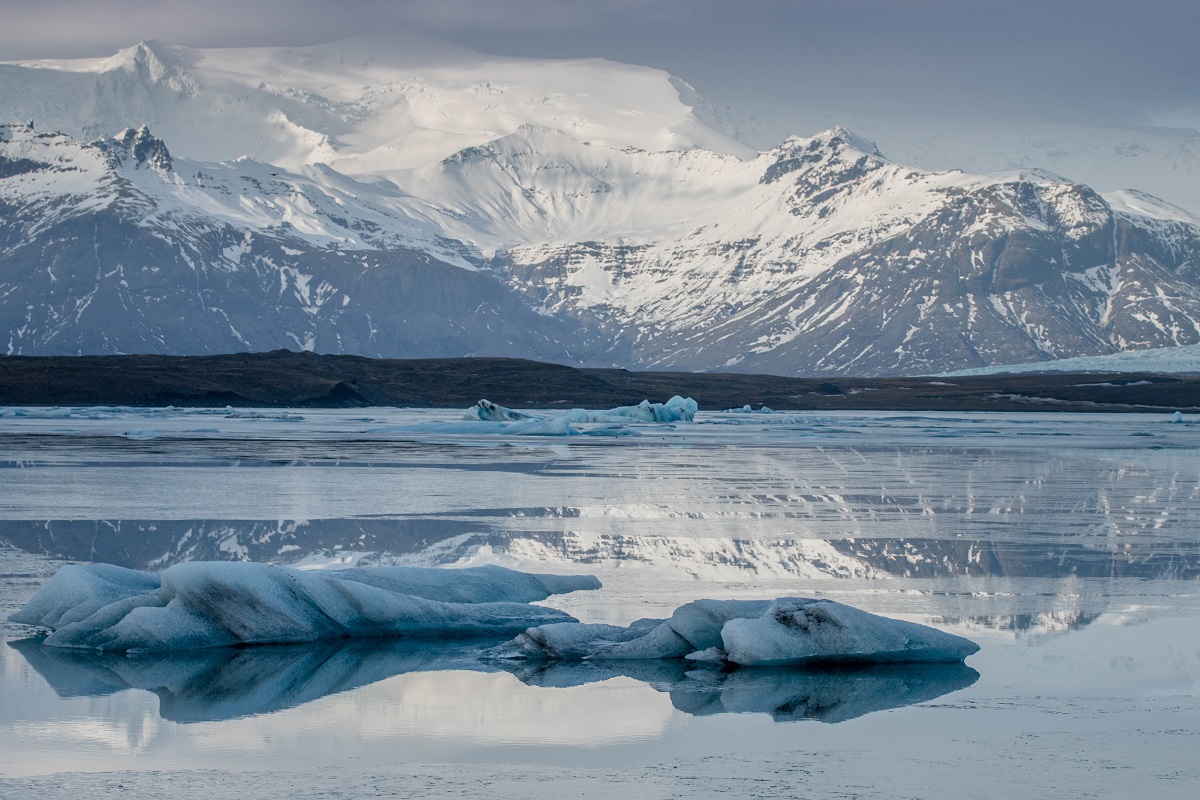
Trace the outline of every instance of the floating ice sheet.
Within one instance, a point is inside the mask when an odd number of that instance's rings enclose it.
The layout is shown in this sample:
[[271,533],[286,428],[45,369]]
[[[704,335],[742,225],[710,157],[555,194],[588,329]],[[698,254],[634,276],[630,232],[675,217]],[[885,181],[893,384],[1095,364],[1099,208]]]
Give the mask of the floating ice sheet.
[[[541,415],[512,410],[483,398],[464,413],[463,420],[492,423],[508,423],[499,428],[498,432],[506,434],[540,436],[569,436],[581,433],[574,425],[592,423],[619,426],[635,423],[668,423],[693,421],[698,411],[698,404],[691,398],[674,396],[665,403],[652,403],[645,399],[637,405],[601,410],[573,409],[556,414]],[[601,431],[588,431],[597,435],[636,435],[636,432],[623,433],[620,428],[607,428]]]
[[800,598],[780,598],[773,601],[698,600],[678,608],[668,620],[640,620],[627,627],[564,622],[534,627],[489,653],[498,659],[622,660],[687,658],[695,662],[728,663],[743,666],[777,666],[822,663],[849,663],[868,664],[961,661],[980,649],[970,640],[922,625],[879,616],[832,601]]
[[291,643],[354,637],[511,635],[532,626],[573,620],[567,613],[528,604],[558,593],[600,587],[591,576],[534,575],[492,566],[460,570],[396,567],[322,571],[304,571],[256,563],[192,562],[172,566],[158,576],[105,565],[64,567],[10,620],[54,629],[45,645],[124,652],[163,652],[256,643]]

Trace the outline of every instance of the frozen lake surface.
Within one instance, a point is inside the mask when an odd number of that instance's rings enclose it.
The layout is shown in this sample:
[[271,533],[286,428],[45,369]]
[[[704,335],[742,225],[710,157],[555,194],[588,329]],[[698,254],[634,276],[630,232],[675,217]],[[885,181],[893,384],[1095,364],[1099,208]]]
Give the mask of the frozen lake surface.
[[261,797],[833,797],[1197,797],[1200,786],[1200,425],[1153,415],[701,412],[692,424],[576,424],[581,436],[517,436],[496,423],[460,422],[461,411],[0,410],[0,617],[12,613],[63,563],[96,561],[149,570],[188,560],[246,559],[319,569],[353,564],[502,565],[539,572],[595,574],[605,588],[545,600],[585,621],[627,624],[697,598],[822,597],[967,636],[983,646],[964,666],[878,668],[845,672],[689,671],[674,664],[499,666],[479,661],[474,645],[391,642],[217,650],[144,659],[49,652],[17,624],[0,625],[0,797],[193,797],[206,792]]

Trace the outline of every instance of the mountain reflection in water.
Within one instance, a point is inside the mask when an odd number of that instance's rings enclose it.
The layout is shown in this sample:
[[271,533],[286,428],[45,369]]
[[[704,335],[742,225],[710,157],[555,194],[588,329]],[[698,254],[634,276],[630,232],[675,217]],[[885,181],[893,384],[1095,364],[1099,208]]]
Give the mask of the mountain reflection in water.
[[538,662],[497,663],[480,660],[480,654],[497,641],[438,643],[402,641],[357,641],[198,650],[160,656],[130,656],[48,648],[37,638],[9,642],[61,697],[102,696],[129,689],[141,689],[158,695],[160,717],[178,723],[221,721],[276,712],[404,674],[441,671],[508,672],[528,687],[568,688],[625,676],[668,694],[675,709],[696,716],[729,713],[767,713],[776,721],[814,720],[833,724],[882,710],[922,703],[974,684],[980,674],[963,664],[892,665],[855,669],[746,668],[728,671],[671,660],[578,663]]
[[286,565],[306,561],[314,565],[326,563],[452,565],[471,561],[480,551],[512,554],[549,563],[632,564],[667,568],[701,578],[714,569],[756,576],[858,578],[893,576],[910,578],[983,577],[1057,578],[1061,577],[1193,580],[1200,578],[1200,544],[1191,539],[1168,541],[1138,536],[1119,538],[1022,532],[1019,538],[956,536],[950,538],[875,536],[809,538],[786,535],[764,538],[670,536],[653,534],[534,530],[487,530],[491,525],[467,518],[407,518],[276,521],[250,520],[0,520],[0,544],[25,552],[76,561],[109,563],[133,569],[160,570],[175,563],[197,560],[247,560]]

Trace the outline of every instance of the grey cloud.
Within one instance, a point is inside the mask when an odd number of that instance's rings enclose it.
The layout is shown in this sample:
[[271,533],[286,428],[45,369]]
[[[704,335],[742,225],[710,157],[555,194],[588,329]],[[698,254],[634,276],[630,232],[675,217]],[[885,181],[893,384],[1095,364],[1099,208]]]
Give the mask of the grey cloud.
[[1183,123],[1200,117],[1200,50],[1193,41],[1200,28],[1200,3],[1190,0],[994,0],[665,0],[361,0],[334,4],[325,0],[207,0],[1,0],[0,59],[106,54],[145,37],[198,46],[314,43],[364,32],[420,27],[483,51],[501,54],[564,57],[598,56],[664,68],[700,86],[732,95],[753,89],[796,103],[863,113],[987,119],[1031,119],[1119,124],[1167,119]]

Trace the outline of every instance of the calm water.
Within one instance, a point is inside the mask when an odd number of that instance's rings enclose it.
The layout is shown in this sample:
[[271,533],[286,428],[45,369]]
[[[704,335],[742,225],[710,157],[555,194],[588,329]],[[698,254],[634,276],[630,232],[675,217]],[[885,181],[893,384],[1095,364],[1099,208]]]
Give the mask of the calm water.
[[597,574],[605,588],[548,600],[583,620],[624,624],[699,597],[826,596],[879,613],[931,624],[974,638],[983,648],[965,667],[820,673],[745,671],[723,674],[660,663],[504,669],[480,661],[472,644],[420,648],[403,642],[202,652],[157,659],[99,658],[44,649],[12,623],[0,627],[0,796],[187,796],[233,785],[246,796],[557,796],[1188,797],[1200,795],[1200,439],[1200,426],[1145,415],[973,414],[702,414],[694,424],[641,426],[558,439],[508,436],[444,411],[136,412],[94,409],[0,413],[0,614],[8,615],[66,561],[100,561],[149,570],[192,559],[247,559],[319,568],[348,564],[503,565],[533,570]]

